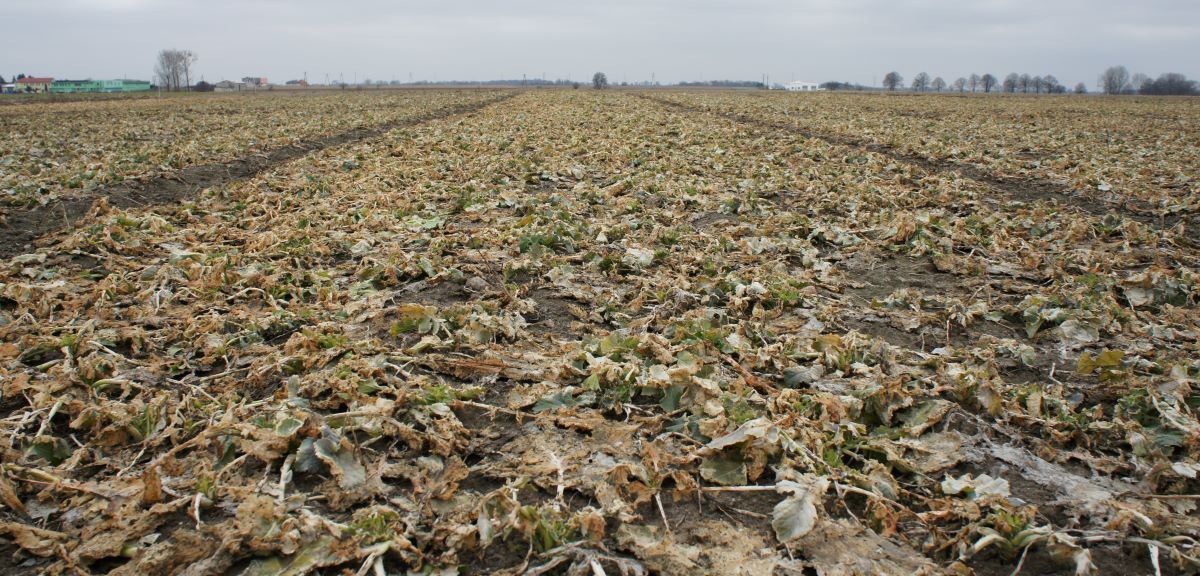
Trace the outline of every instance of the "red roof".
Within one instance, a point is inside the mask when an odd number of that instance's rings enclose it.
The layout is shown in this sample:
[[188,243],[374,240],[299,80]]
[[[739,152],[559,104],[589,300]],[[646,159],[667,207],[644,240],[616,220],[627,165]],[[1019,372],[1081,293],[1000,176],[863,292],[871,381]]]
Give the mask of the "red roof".
[[53,82],[53,78],[40,78],[27,77],[16,80],[16,84],[47,84]]

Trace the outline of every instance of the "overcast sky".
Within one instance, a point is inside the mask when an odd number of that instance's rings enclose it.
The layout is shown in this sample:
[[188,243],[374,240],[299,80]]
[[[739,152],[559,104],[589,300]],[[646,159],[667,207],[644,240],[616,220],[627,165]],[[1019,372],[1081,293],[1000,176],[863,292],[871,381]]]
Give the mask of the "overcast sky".
[[1082,81],[1092,88],[1100,71],[1113,63],[1155,76],[1169,70],[1200,77],[1200,0],[455,0],[0,0],[0,74],[9,79],[15,73],[72,78],[151,77],[155,55],[161,48],[187,48],[198,54],[197,72],[210,82],[254,75],[280,82],[308,75],[310,81],[333,79],[433,80],[538,77],[583,79],[604,70],[612,81],[720,79],[760,79],[765,72],[773,80],[879,82],[888,70],[897,70],[908,80],[921,70],[950,81],[973,72],[1053,74],[1067,86]]

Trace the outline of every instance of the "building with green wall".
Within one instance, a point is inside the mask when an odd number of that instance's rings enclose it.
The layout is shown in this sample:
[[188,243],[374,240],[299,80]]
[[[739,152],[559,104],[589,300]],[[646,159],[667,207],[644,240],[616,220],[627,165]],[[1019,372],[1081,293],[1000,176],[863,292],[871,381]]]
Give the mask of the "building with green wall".
[[134,80],[87,80],[56,80],[51,84],[50,93],[111,93],[145,91],[150,90],[151,86],[149,82]]

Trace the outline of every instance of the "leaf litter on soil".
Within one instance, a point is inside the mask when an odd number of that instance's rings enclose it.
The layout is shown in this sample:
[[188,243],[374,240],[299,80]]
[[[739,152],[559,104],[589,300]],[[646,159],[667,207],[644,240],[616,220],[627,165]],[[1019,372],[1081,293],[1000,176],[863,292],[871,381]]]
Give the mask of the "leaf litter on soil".
[[[893,98],[668,92],[649,101],[623,92],[530,91],[471,112],[405,125],[368,139],[327,147],[168,205],[129,208],[98,199],[74,226],[50,233],[0,267],[0,427],[0,545],[17,571],[42,573],[285,574],[323,573],[824,574],[1008,573],[1020,565],[1079,574],[1116,570],[1196,571],[1200,458],[1196,246],[1188,237],[1196,188],[1185,177],[1198,142],[1184,134],[1153,150],[1149,171],[1117,180],[1124,148],[1067,141],[1071,131],[1107,129],[1111,116],[1152,114],[1195,123],[1195,107],[1173,101]],[[815,134],[845,134],[869,125],[869,138],[929,158],[951,157],[1002,177],[1084,181],[1064,165],[1029,165],[1027,148],[1096,167],[1127,196],[1109,211],[999,194],[995,185],[873,149],[861,140],[814,138],[772,126],[795,120]],[[437,109],[496,96],[430,91],[402,98],[411,109]],[[1133,204],[1178,216],[1170,226],[1130,215]],[[312,100],[293,113],[323,118],[339,100]],[[117,116],[133,132],[167,106]],[[175,101],[200,115],[227,99]],[[958,131],[965,124],[991,136],[986,147]],[[908,107],[927,105],[937,114],[914,124]],[[1104,110],[1091,121],[1066,113],[1081,106]],[[345,102],[370,108],[390,102],[357,95]],[[1046,126],[1030,131],[1024,118],[1044,112]],[[282,99],[254,101],[254,108],[291,105]],[[1139,131],[1113,134],[1143,146]]]

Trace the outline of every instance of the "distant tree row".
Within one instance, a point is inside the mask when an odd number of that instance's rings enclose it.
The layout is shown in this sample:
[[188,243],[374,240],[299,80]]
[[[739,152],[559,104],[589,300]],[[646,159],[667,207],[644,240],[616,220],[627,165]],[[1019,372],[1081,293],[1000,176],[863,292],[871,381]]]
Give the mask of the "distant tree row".
[[1185,75],[1177,73],[1164,73],[1156,79],[1152,79],[1147,75],[1139,73],[1130,75],[1129,71],[1123,66],[1114,66],[1105,70],[1099,77],[1098,86],[1103,93],[1112,95],[1137,93],[1147,95],[1193,95],[1200,94],[1196,81],[1189,80]]
[[[1053,75],[1039,76],[1011,73],[1001,83],[996,76],[989,73],[981,75],[974,73],[966,77],[961,77],[949,84],[941,77],[932,78],[926,72],[920,72],[913,79],[910,85],[911,90],[917,92],[935,91],[978,92],[989,93],[995,91],[1032,93],[1062,93],[1066,90]],[[893,71],[885,75],[882,86],[891,92],[903,87],[904,78],[897,72]]]
[[1051,75],[1042,76],[1026,74],[1009,73],[1001,83],[1000,87],[1001,91],[1009,93],[1059,94],[1067,92],[1067,88],[1059,82],[1055,76]]
[[704,86],[730,88],[765,88],[766,86],[763,82],[759,81],[741,80],[713,80],[709,81],[680,81],[677,85],[688,87],[700,87]]
[[829,81],[821,84],[820,88],[827,91],[848,90],[865,90],[867,87],[855,83],[834,81]]
[[[913,79],[909,87],[914,92],[936,91],[979,92],[989,93],[995,91],[1008,93],[1065,94],[1068,90],[1054,75],[1037,75],[1010,73],[1001,81],[991,74],[975,74],[957,79],[949,85],[940,77],[931,79],[928,73],[920,72]],[[1107,69],[1100,77],[1098,85],[1101,92],[1107,94],[1184,95],[1200,94],[1197,83],[1178,73],[1165,73],[1155,80],[1144,74],[1130,74],[1124,66],[1115,66]],[[883,87],[891,92],[904,87],[904,78],[897,71],[891,71],[883,78]],[[1087,86],[1079,82],[1072,91],[1077,94],[1087,93]],[[825,85],[836,85],[840,88],[827,87],[826,89],[845,89],[841,83],[832,82]]]

